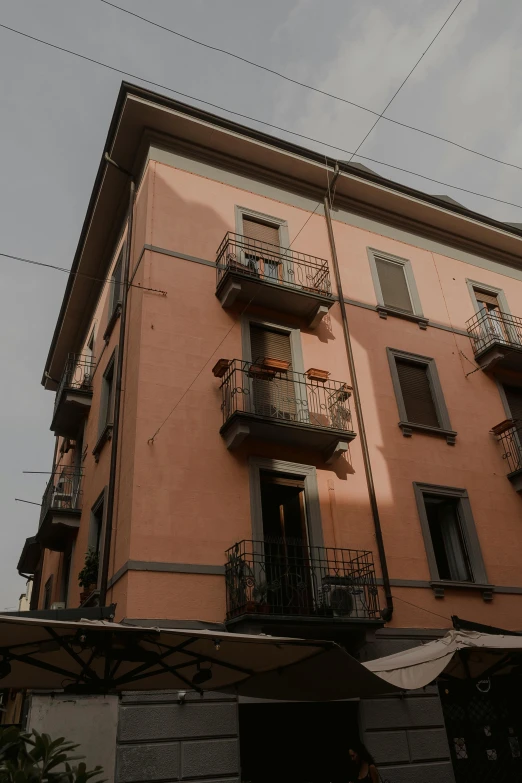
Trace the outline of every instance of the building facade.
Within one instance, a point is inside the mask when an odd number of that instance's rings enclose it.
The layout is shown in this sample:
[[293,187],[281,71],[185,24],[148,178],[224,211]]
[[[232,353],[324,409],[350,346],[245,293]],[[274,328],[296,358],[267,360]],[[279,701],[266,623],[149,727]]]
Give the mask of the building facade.
[[[381,178],[363,167],[325,161],[323,156],[128,85],[123,84],[104,151],[120,168],[102,159],[42,380],[57,395],[51,426],[57,441],[37,534],[24,544],[18,570],[34,575],[31,609],[116,604],[116,620],[208,627],[334,639],[363,660],[397,651],[445,633],[455,615],[482,624],[518,630],[522,599],[521,452],[516,420],[522,417],[522,229],[473,214],[448,198],[429,196]],[[305,705],[240,703],[222,696],[180,704],[176,693],[125,696],[121,701],[116,772],[118,781],[215,778],[253,780],[270,773],[262,748],[277,748],[281,780],[301,763],[303,779],[344,779],[350,738],[361,734],[391,782],[464,780],[435,686],[420,694],[350,703]],[[317,747],[316,755],[298,751],[304,738]],[[128,221],[130,173],[136,184]]]

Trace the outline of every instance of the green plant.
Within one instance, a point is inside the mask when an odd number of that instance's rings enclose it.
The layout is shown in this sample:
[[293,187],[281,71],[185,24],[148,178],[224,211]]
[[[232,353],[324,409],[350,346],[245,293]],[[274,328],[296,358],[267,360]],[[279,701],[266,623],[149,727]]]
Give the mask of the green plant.
[[[46,734],[40,734],[35,731],[26,735],[14,726],[4,729],[0,728],[0,783],[84,783],[93,778],[98,778],[103,772],[102,766],[98,766],[93,770],[87,770],[84,761],[73,767],[70,762],[85,758],[82,756],[69,755],[80,746],[66,741],[63,737],[53,740]],[[94,783],[106,783],[97,779]]]
[[78,573],[79,586],[89,590],[90,586],[97,583],[99,566],[99,553],[91,547],[86,552],[83,570]]

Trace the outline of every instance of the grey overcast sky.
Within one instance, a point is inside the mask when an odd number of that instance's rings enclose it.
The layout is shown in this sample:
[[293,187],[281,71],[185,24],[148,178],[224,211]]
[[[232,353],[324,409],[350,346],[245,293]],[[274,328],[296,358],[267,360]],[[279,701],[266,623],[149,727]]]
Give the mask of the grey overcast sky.
[[[62,266],[70,267],[122,76],[0,28],[0,172],[0,251]],[[121,6],[189,35],[236,53],[380,112],[456,3],[452,0],[234,0],[116,0]],[[95,0],[0,0],[0,23],[198,97],[352,151],[374,122],[372,115],[291,84],[255,68],[191,44]],[[388,115],[522,167],[522,8],[517,0],[465,0],[393,104]],[[25,470],[51,470],[53,441],[49,428],[54,395],[39,384],[67,275],[0,258],[2,351],[0,485],[0,609],[15,608],[24,583],[15,570],[23,541],[37,530],[39,508],[14,501],[15,496],[39,503],[47,477],[21,474]],[[522,171],[502,166],[382,120],[359,152],[365,155],[522,206]],[[504,221],[522,222],[522,209],[489,201],[361,160],[377,172],[432,193],[445,193],[469,207]],[[314,145],[340,159],[348,156]]]

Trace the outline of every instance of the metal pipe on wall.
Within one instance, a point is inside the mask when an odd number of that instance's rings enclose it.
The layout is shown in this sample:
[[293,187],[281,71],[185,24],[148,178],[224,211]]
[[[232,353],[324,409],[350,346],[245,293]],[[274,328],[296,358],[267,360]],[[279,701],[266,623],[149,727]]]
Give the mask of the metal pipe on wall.
[[[129,285],[129,277],[135,194],[136,190],[134,181],[131,177],[129,193],[129,201],[127,225],[127,234],[123,262],[122,277],[123,285],[118,348],[114,386],[115,391],[111,455],[108,490],[107,495],[107,509],[103,545],[103,553],[100,584],[100,606],[106,606],[107,600],[108,578],[114,511],[120,426],[122,379],[125,351],[125,341],[127,314],[127,304]],[[116,164],[106,155],[107,162],[115,166],[126,175],[131,176],[129,173]]]
[[[373,519],[386,603],[386,608],[382,610],[382,617],[387,623],[391,620],[393,613],[393,602],[379,513],[364,421],[349,328],[348,321],[341,280],[331,217],[329,198],[325,196],[324,205],[327,228],[341,312],[345,344],[353,390],[354,404],[358,425],[370,505]],[[337,166],[330,190],[340,172]]]

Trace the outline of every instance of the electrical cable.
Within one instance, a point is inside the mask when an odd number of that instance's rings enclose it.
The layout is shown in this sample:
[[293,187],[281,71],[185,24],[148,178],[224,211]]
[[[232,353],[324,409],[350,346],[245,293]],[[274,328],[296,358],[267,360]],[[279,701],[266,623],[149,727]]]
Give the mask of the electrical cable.
[[431,614],[438,617],[452,622],[451,617],[445,616],[434,612],[430,610],[406,600],[394,594],[393,593],[393,598],[409,605],[420,610]]
[[[0,23],[0,28],[13,32],[21,36],[66,53],[114,72],[151,85],[191,100],[211,107],[232,115],[240,117],[306,140],[353,156],[353,152],[337,146],[282,127],[218,105],[214,103],[188,94],[154,81],[132,73],[49,42]],[[366,156],[358,154],[358,158],[382,165],[437,184],[499,203],[522,209],[521,205],[477,192],[459,186],[444,182],[416,172]]]
[[522,171],[522,166],[506,161],[476,150],[457,142],[426,130],[385,116],[367,107],[350,100],[313,86],[292,78],[282,73],[229,51],[200,41],[115,4],[106,0],[99,0],[107,5],[147,23],[202,47],[218,52],[274,75],[296,85],[359,109],[380,118],[389,123],[394,124],[438,140],[456,147],[470,153],[505,166],[511,167]]
[[415,64],[409,72],[393,95],[382,112],[377,118],[364,137],[348,161],[349,164],[370,135],[385,113],[424,57],[462,2],[464,0],[458,0],[458,2],[430,42],[428,46],[418,59]]
[[[69,269],[50,264],[12,255],[6,253],[0,252],[0,257],[3,257],[33,265],[51,269],[63,272],[73,276],[80,276],[90,280],[105,283],[109,283],[114,284],[118,281],[112,278],[99,278],[77,271],[75,272]],[[139,288],[138,289],[161,294],[161,295],[166,296],[167,292],[163,290],[145,287],[137,284],[129,287]]]

